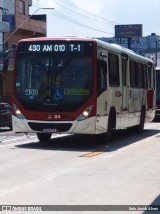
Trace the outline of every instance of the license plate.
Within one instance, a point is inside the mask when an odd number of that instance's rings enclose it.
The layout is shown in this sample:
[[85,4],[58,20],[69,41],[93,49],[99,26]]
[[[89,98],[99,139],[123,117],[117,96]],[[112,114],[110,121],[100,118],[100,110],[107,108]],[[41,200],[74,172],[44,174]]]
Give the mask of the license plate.
[[57,133],[58,131],[55,127],[54,129],[52,128],[43,128],[43,132],[48,133]]

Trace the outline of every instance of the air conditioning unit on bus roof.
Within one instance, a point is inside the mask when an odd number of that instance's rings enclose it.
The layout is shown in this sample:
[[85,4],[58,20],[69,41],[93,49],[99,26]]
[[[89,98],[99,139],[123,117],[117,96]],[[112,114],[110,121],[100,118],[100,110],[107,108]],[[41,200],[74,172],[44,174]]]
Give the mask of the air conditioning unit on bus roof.
[[32,0],[28,0],[28,6],[32,6]]

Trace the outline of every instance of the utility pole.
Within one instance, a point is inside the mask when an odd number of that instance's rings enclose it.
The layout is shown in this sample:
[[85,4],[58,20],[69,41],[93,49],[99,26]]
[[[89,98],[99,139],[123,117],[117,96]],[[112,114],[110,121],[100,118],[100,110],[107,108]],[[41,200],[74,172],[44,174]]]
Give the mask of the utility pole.
[[128,39],[128,49],[132,50],[131,49],[131,44],[132,38],[130,37],[126,38]]

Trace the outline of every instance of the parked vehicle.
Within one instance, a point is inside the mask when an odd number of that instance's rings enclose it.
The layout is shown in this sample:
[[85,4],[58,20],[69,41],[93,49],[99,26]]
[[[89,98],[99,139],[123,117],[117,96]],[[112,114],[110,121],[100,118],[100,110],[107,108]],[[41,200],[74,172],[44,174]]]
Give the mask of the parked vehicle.
[[12,129],[12,117],[11,106],[7,103],[0,103],[0,127],[10,127],[8,128]]

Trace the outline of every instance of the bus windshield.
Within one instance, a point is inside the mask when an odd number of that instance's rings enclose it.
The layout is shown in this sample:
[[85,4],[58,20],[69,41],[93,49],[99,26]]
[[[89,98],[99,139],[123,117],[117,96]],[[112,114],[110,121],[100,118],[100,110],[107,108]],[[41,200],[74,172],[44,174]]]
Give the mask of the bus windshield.
[[40,51],[38,52],[34,51],[28,52],[22,51],[18,53],[18,58],[16,66],[16,73],[15,92],[17,97],[21,103],[26,109],[33,110],[58,110],[56,111],[64,110],[72,110],[77,108],[85,102],[90,96],[92,92],[93,70],[93,59],[92,54],[80,53],[59,53],[49,52],[45,53]]

